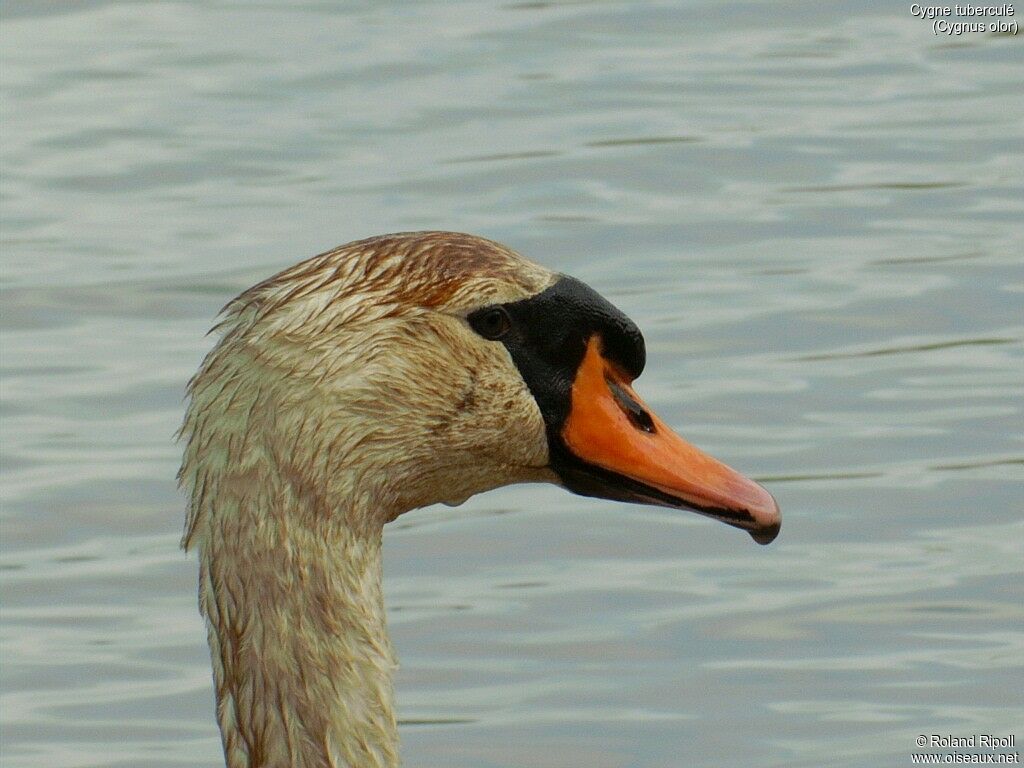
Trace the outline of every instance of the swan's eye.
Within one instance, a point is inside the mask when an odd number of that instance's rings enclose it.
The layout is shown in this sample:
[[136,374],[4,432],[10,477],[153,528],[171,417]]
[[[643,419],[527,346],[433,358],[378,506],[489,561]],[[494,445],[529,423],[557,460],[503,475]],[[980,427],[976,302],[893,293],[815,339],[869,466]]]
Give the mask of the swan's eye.
[[500,307],[495,307],[477,311],[469,316],[468,320],[471,326],[478,334],[490,340],[496,340],[505,335],[511,328],[511,320],[506,310]]

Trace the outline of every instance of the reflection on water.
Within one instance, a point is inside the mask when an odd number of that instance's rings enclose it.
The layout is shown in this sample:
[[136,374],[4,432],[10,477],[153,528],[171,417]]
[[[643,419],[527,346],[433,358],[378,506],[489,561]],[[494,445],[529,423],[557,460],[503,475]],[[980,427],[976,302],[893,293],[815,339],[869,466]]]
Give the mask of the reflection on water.
[[586,500],[544,486],[503,489],[460,506],[417,511],[388,528],[385,580],[395,644],[403,663],[397,680],[406,763],[417,766],[871,766],[907,763],[917,733],[1022,735],[1022,446],[1023,109],[1018,38],[976,35],[948,41],[891,3],[653,4],[636,7],[590,3],[335,5],[125,4],[97,1],[60,4],[5,3],[2,58],[3,438],[1,749],[10,766],[214,765],[220,758],[204,633],[195,606],[195,564],[177,550],[184,507],[173,485],[183,387],[211,342],[204,335],[224,301],[271,271],[341,242],[386,231],[441,227],[482,233],[595,285],[646,329],[650,361],[638,388],[682,434],[771,486],[787,517],[780,540],[763,550],[738,533],[695,517]]

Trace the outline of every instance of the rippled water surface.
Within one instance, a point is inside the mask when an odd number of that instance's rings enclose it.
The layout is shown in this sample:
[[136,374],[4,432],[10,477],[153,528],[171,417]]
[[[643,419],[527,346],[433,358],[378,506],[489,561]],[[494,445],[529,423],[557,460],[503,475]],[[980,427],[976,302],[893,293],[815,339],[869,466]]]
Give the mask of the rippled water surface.
[[212,342],[204,335],[221,304],[258,278],[337,243],[386,231],[440,228],[480,232],[592,284],[636,319],[648,336],[649,362],[638,389],[686,437],[766,483],[786,513],[782,536],[764,549],[739,532],[694,516],[577,498],[551,487],[517,487],[405,516],[386,530],[386,587],[394,641],[402,662],[397,684],[406,765],[446,767],[905,766],[918,733],[1024,735],[1022,320],[1024,232],[1024,35],[936,36],[901,3],[377,3],[5,2],[2,8],[2,631],[2,753],[5,767],[216,765],[221,759],[204,631],[195,607],[195,561],[178,551],[184,504],[174,487],[183,386]]

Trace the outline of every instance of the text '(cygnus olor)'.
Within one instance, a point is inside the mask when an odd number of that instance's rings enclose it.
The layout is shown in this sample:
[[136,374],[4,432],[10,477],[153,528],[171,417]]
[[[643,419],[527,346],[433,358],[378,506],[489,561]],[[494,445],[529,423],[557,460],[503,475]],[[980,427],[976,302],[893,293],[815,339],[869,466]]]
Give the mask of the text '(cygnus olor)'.
[[768,491],[687,443],[649,410],[630,385],[646,363],[643,336],[633,323],[589,287],[570,277],[550,272],[496,243],[466,234],[419,231],[361,240],[309,259],[249,289],[228,304],[218,327],[220,339],[189,386],[190,401],[182,432],[187,443],[179,480],[190,496],[184,546],[200,555],[200,608],[206,619],[226,762],[232,768],[392,767],[399,764],[391,678],[395,663],[386,628],[381,585],[382,526],[407,511],[438,502],[458,503],[477,493],[514,482],[549,481],[584,495],[694,510],[748,531],[758,542],[768,543],[779,533],[780,511]]

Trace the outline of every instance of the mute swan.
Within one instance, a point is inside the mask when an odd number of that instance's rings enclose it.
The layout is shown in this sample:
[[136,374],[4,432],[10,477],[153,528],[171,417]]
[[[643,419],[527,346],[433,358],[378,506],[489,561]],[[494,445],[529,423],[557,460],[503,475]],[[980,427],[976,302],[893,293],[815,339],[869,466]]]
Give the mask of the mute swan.
[[189,385],[189,403],[181,434],[186,443],[179,479],[189,498],[183,548],[199,552],[199,607],[206,620],[225,758],[229,768],[385,767],[399,765],[392,682],[396,662],[387,634],[381,582],[382,527],[406,511],[438,502],[458,503],[477,493],[514,482],[551,481],[579,494],[693,510],[746,530],[760,543],[769,543],[780,530],[779,510],[769,492],[683,441],[644,405],[630,385],[646,363],[643,337],[632,322],[585,284],[535,265],[498,243],[459,233],[417,232],[388,235],[351,243],[293,266],[244,292],[224,307],[219,340]]

